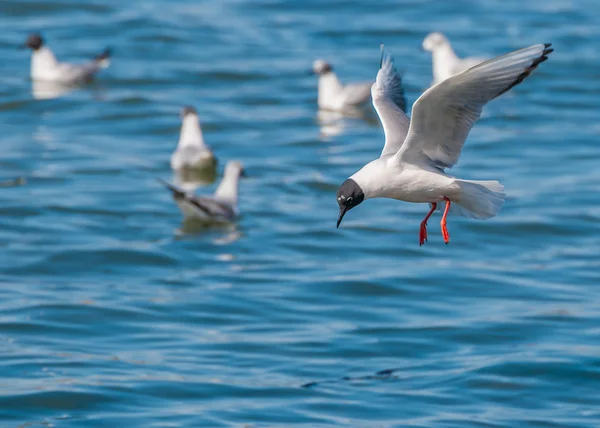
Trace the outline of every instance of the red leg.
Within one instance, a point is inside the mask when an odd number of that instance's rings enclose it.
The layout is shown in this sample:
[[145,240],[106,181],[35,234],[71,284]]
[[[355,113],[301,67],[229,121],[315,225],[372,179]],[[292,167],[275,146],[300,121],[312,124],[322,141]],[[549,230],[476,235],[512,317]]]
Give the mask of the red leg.
[[447,215],[449,211],[451,205],[451,201],[448,198],[444,197],[444,199],[446,203],[445,209],[441,220],[441,229],[444,240],[445,243],[448,244],[450,239],[448,231],[447,232],[446,221]]
[[427,227],[427,222],[437,207],[437,203],[433,202],[430,210],[424,219],[420,224],[419,242],[421,247],[427,240],[427,232],[426,225]]

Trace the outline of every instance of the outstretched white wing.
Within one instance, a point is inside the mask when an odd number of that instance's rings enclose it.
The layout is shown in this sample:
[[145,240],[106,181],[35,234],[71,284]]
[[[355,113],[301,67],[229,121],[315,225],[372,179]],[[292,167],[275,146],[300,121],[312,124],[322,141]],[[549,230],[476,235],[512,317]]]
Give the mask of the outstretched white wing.
[[384,49],[382,44],[382,54],[380,68],[375,82],[371,88],[371,93],[375,109],[381,121],[385,135],[385,145],[380,157],[396,154],[402,145],[406,137],[409,127],[410,121],[404,112],[406,109],[406,101],[402,82],[393,63],[393,58]]
[[548,44],[537,44],[487,61],[445,80],[427,90],[413,105],[411,121],[407,138],[399,153],[402,160],[409,162],[427,162],[441,168],[449,168],[456,164],[467,136],[475,122],[479,118],[484,106],[490,101],[523,81],[553,51]]
[[470,57],[466,58],[462,58],[456,63],[452,75],[465,71],[482,63],[488,60],[488,58],[474,57]]

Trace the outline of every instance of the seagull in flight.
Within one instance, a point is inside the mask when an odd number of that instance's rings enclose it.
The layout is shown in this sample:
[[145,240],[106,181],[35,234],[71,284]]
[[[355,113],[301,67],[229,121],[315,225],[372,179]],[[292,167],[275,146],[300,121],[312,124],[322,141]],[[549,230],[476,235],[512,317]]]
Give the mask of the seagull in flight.
[[242,164],[237,161],[229,161],[226,166],[224,175],[213,196],[193,196],[178,188],[164,181],[159,179],[160,183],[170,190],[176,203],[184,216],[185,219],[192,219],[207,223],[220,223],[233,221],[238,214],[237,201],[238,203],[238,184],[240,176],[244,176],[244,170]]
[[83,64],[74,64],[59,62],[51,50],[45,45],[44,40],[39,33],[30,34],[24,45],[32,50],[31,65],[30,75],[32,80],[50,82],[69,85],[89,82],[98,71],[109,66],[110,62],[110,50],[107,49],[90,61]]
[[[319,76],[318,83],[318,105],[319,109],[331,111],[342,112],[354,110],[366,106],[371,100],[371,89],[372,81],[367,82],[349,83],[345,85],[342,84],[330,64],[322,59],[316,59],[313,64],[313,73]],[[405,111],[405,100],[403,96],[401,101],[397,101],[403,103],[402,110]]]
[[440,203],[446,203],[440,224],[444,241],[447,245],[450,239],[446,224],[449,211],[468,218],[487,219],[494,217],[502,206],[505,198],[503,185],[496,181],[480,181],[462,180],[449,175],[444,171],[457,163],[463,146],[470,130],[481,114],[483,108],[488,102],[506,92],[526,79],[553,51],[550,44],[537,44],[490,60],[447,79],[425,91],[413,105],[411,120],[404,114],[397,103],[400,81],[391,58],[382,47],[382,58],[376,81],[371,88],[374,107],[382,123],[385,135],[385,145],[379,158],[370,162],[344,182],[338,189],[337,200],[339,207],[338,227],[347,212],[369,198],[385,197],[416,203],[430,203],[430,210],[420,225],[419,242],[422,246],[427,239],[427,222]]
[[475,57],[459,58],[455,53],[448,39],[442,33],[436,32],[432,32],[423,40],[422,47],[423,49],[432,53],[433,83],[434,85],[458,73],[462,72],[487,60],[486,58]]

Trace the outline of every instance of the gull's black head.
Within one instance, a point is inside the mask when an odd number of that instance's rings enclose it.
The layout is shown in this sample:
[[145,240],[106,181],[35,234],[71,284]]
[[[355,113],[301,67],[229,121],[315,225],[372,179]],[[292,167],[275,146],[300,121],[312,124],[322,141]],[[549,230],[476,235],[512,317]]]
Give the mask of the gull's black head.
[[363,202],[364,198],[364,192],[356,182],[352,179],[347,179],[339,188],[337,194],[337,201],[340,208],[339,215],[336,228],[337,226],[338,228],[346,212]]
[[43,44],[43,40],[40,34],[36,33],[34,33],[29,35],[26,41],[25,46],[35,51],[39,50],[42,46]]
[[197,115],[197,112],[195,108],[191,106],[183,106],[180,112],[181,119],[189,115],[194,114],[192,115]]

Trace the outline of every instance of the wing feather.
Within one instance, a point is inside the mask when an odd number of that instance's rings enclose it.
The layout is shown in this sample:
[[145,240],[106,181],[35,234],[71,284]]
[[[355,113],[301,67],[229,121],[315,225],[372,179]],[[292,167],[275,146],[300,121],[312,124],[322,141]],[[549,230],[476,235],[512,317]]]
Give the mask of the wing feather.
[[407,136],[399,155],[404,161],[427,161],[440,168],[450,168],[456,164],[470,130],[481,114],[483,107],[491,100],[501,95],[526,79],[537,66],[546,60],[552,51],[549,44],[537,44],[487,61],[449,78],[427,90],[413,105],[411,121]]
[[405,113],[406,109],[406,101],[404,89],[401,78],[398,74],[391,55],[387,53],[382,45],[382,54],[380,66],[375,83],[372,86],[371,91],[374,107],[381,121],[385,135],[385,145],[380,157],[396,154],[405,140],[410,124],[410,120]]

